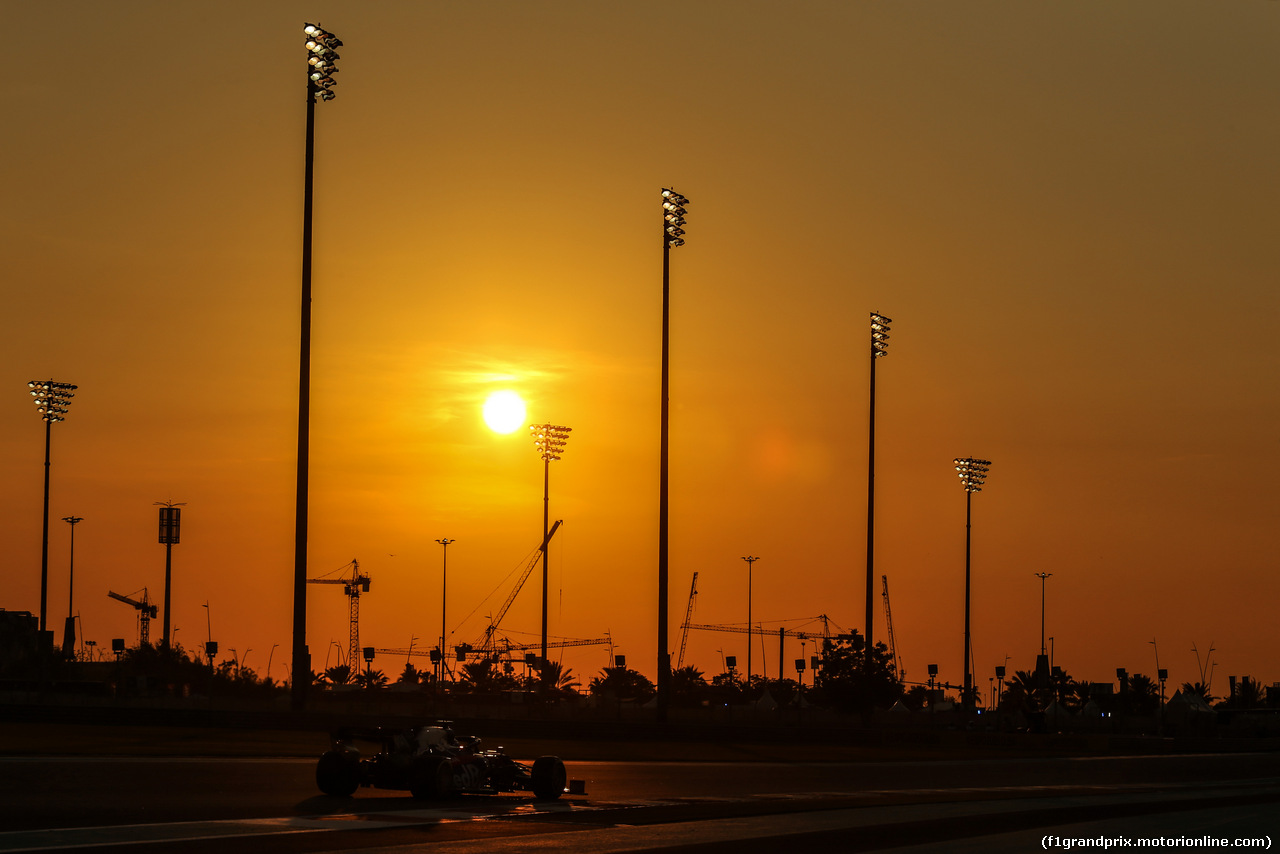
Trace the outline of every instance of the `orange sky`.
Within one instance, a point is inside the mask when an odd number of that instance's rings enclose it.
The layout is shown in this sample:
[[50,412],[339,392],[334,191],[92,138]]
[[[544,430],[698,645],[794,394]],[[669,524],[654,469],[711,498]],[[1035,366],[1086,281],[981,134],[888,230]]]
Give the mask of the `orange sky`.
[[[502,387],[526,398],[530,420],[572,426],[568,450],[551,472],[552,517],[566,520],[552,547],[551,635],[611,638],[630,665],[654,676],[661,186],[690,197],[686,245],[672,253],[671,648],[676,653],[691,573],[699,572],[698,622],[746,621],[746,555],[756,555],[752,617],[768,626],[825,613],[845,629],[863,625],[866,518],[867,312],[894,318],[890,355],[878,364],[877,573],[889,576],[897,641],[910,680],[938,662],[943,679],[961,679],[965,497],[950,460],[971,455],[993,460],[988,488],[974,499],[973,650],[980,686],[998,663],[1029,670],[1039,645],[1040,572],[1049,572],[1047,620],[1057,662],[1079,679],[1113,680],[1115,668],[1154,673],[1153,638],[1174,682],[1200,678],[1193,646],[1212,655],[1217,695],[1231,673],[1276,681],[1276,484],[1280,482],[1276,222],[1280,6],[1269,2],[879,3],[418,4],[228,3],[201,9],[125,1],[7,9],[3,359],[8,394],[0,395],[0,529],[7,552],[3,608],[38,611],[43,430],[24,383],[49,377],[81,386],[66,422],[54,426],[50,624],[66,617],[68,526],[57,519],[78,514],[75,607],[89,639],[136,638],[134,613],[105,592],[163,591],[154,501],[185,501],[183,541],[175,550],[174,624],[187,647],[206,640],[206,600],[215,640],[280,679],[289,661],[304,102],[302,22],[315,19],[344,40],[336,100],[317,106],[310,571],[319,577],[357,558],[374,582],[362,605],[362,642],[381,647],[423,646],[439,634],[440,537],[448,537],[452,639],[476,638],[541,538],[542,465],[525,430],[498,436],[479,417],[484,397]],[[318,667],[347,641],[346,602],[336,588],[311,587],[309,642]],[[745,657],[744,635],[693,633],[685,662],[719,673],[722,653]],[[532,581],[503,627],[536,635],[538,606]],[[608,661],[606,647],[582,647],[564,658],[584,680]],[[777,674],[777,643],[752,656]],[[885,636],[877,577],[876,637]]]

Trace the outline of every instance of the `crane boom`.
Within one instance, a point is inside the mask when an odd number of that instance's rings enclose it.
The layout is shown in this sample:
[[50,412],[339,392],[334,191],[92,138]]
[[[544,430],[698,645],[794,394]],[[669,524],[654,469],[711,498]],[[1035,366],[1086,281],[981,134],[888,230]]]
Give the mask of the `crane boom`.
[[699,573],[695,571],[693,574],[687,609],[685,619],[682,628],[681,642],[676,669],[681,669],[685,653],[688,635],[688,631],[694,608],[696,593],[696,585]]
[[[807,632],[781,628],[777,630],[787,637],[805,640],[821,640],[831,638],[842,640],[852,639],[853,635],[849,634],[841,634],[831,635],[826,632]],[[744,626],[697,624],[687,623],[681,628],[688,629],[703,630],[736,633],[748,633],[748,628]],[[763,631],[759,626],[749,631],[754,634],[759,634]],[[774,630],[770,630],[766,633],[772,634]]]
[[353,559],[350,564],[352,568],[350,577],[307,579],[308,584],[344,584],[344,594],[349,598],[349,646],[347,663],[354,671],[360,658],[359,635],[359,596],[370,591],[371,577],[360,572],[358,561]]
[[557,520],[552,526],[533,557],[524,570],[513,589],[493,620],[489,624],[480,638],[475,642],[474,647],[491,653],[494,640],[494,635],[503,619],[527,580],[547,546],[561,524],[563,520]]
[[109,597],[125,603],[135,608],[139,613],[139,622],[140,644],[145,645],[149,644],[149,621],[157,616],[158,607],[150,603],[147,589],[143,588],[143,594],[140,601],[111,591],[107,592]]
[[902,667],[896,651],[896,645],[893,631],[887,575],[882,575],[883,596],[886,619],[887,635],[892,666],[897,679],[901,682],[905,677],[905,671]]
[[[783,658],[782,649],[788,636],[799,640],[819,640],[825,642],[833,638],[837,640],[849,640],[853,639],[853,634],[842,634],[830,635],[825,616],[820,618],[825,623],[822,632],[809,632],[793,630],[780,627],[777,631],[780,646],[779,655],[779,679],[782,679]],[[681,628],[685,631],[692,629],[733,633],[749,633],[764,634],[763,630],[758,627],[753,630],[746,627],[733,625],[718,625],[694,624],[686,622]]]
[[[592,639],[573,639],[547,642],[548,648],[563,648],[598,645],[604,645],[610,642],[608,638],[594,638]],[[541,642],[535,643],[513,644],[504,640],[495,644],[496,653],[506,653],[537,649],[541,649]],[[379,648],[374,651],[379,654],[419,656],[429,656],[434,653],[434,649]],[[465,650],[474,649],[463,646],[458,648]]]

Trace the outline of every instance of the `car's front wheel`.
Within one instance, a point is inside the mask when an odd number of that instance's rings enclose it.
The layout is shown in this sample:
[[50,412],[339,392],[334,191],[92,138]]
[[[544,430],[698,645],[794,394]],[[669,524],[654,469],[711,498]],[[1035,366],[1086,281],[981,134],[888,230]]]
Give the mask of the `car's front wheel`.
[[359,786],[359,759],[347,752],[336,750],[330,750],[321,755],[316,768],[316,779],[319,789],[327,795],[336,796],[351,796]]
[[412,776],[410,791],[414,798],[441,800],[446,799],[453,794],[453,774],[451,764],[448,758],[436,755],[424,755],[415,760]]
[[543,756],[534,761],[531,771],[531,786],[536,798],[543,800],[551,800],[558,799],[564,791],[567,779],[567,773],[563,762],[557,756]]

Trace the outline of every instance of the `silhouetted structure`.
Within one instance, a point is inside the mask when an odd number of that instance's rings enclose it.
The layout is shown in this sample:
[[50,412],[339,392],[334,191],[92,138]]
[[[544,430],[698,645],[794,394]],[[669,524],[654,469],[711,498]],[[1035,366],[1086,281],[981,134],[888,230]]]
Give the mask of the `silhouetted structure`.
[[302,255],[301,320],[300,350],[297,477],[295,525],[295,558],[294,573],[291,706],[296,711],[304,707],[311,674],[310,658],[306,643],[306,590],[308,526],[309,418],[311,311],[311,273],[314,149],[314,111],[316,100],[332,100],[335,96],[333,74],[338,71],[335,62],[339,57],[335,49],[343,44],[334,35],[309,22],[304,27],[308,60],[306,91],[306,123]]
[[754,556],[745,556],[740,558],[748,564],[748,573],[747,622],[746,626],[747,642],[746,679],[750,680],[752,669],[752,572],[754,562],[761,558]]
[[163,598],[162,646],[167,649],[170,645],[171,607],[172,546],[180,542],[180,526],[181,512],[180,507],[185,503],[163,502],[155,502],[159,507],[159,527],[158,542],[165,545],[166,552],[164,597]]
[[447,624],[446,616],[447,612],[447,546],[457,540],[446,538],[440,538],[435,541],[442,546],[442,576],[441,631],[438,649],[440,653],[435,663],[437,684],[443,681],[446,669],[444,653],[446,646]]
[[973,493],[981,490],[990,466],[990,461],[973,458],[958,458],[953,461],[966,492],[966,538],[965,561],[964,642],[964,677],[962,701],[962,708],[966,718],[973,708],[973,696],[971,660],[970,606],[971,594],[971,500]]
[[888,339],[891,319],[872,311],[870,315],[870,364],[869,409],[868,497],[867,536],[867,567],[865,585],[865,649],[869,663],[873,650],[873,607],[874,569],[874,497],[875,457],[876,363],[878,357],[887,355]]
[[51,451],[51,425],[64,420],[77,385],[51,380],[45,381],[29,381],[28,387],[43,421],[46,425],[44,468],[43,524],[41,570],[41,595],[39,619],[39,632],[47,631],[49,507]]
[[531,425],[529,429],[535,440],[535,447],[544,463],[544,537],[541,547],[542,573],[541,626],[541,658],[545,662],[547,658],[548,590],[548,568],[547,559],[549,539],[549,462],[560,460],[566,446],[568,436],[572,428],[548,424]]
[[670,249],[685,244],[682,237],[688,199],[673,190],[664,188],[662,192],[663,206],[663,237],[660,408],[660,466],[659,489],[658,585],[656,718],[660,721],[665,721],[669,702],[671,672],[668,631],[668,601],[669,481],[668,477],[669,457],[669,383]]
[[68,615],[65,622],[63,646],[63,656],[69,659],[74,657],[75,637],[74,594],[74,562],[75,526],[85,520],[81,517],[72,515],[61,519],[71,525],[68,593]]

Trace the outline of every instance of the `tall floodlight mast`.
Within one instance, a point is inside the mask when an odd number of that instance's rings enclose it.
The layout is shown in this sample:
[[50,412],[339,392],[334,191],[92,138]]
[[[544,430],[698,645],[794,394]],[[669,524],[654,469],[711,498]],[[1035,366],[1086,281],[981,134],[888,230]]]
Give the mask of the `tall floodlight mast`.
[[45,436],[43,523],[41,570],[41,589],[39,623],[39,631],[46,632],[47,628],[49,514],[51,429],[53,423],[64,421],[77,385],[51,380],[45,381],[29,381],[28,387],[43,421],[46,425]]
[[668,603],[669,477],[669,387],[670,249],[683,245],[685,217],[688,199],[673,190],[664,188],[661,193],[663,209],[662,268],[661,376],[660,381],[660,446],[658,566],[657,673],[656,718],[665,722],[669,703],[671,667],[668,632]]
[[971,503],[972,495],[981,490],[990,466],[990,461],[973,458],[958,458],[953,461],[966,493],[965,593],[964,610],[964,681],[962,701],[962,708],[966,717],[973,711],[973,692],[971,666],[971,642],[970,619],[971,585]]
[[873,311],[870,315],[870,362],[868,484],[867,547],[867,564],[865,586],[865,652],[867,665],[869,668],[873,657],[873,599],[875,569],[874,564],[875,438],[876,418],[876,363],[878,358],[887,355],[890,319]]
[[307,55],[306,116],[302,254],[301,319],[299,378],[298,445],[295,528],[295,560],[294,564],[291,705],[296,712],[304,707],[310,680],[311,666],[306,640],[306,606],[308,518],[310,367],[311,321],[312,316],[311,295],[314,141],[314,112],[317,99],[325,101],[334,99],[337,48],[343,44],[337,37],[314,24],[307,23],[304,27],[305,47]]
[[551,462],[560,460],[567,444],[568,435],[573,428],[549,424],[531,425],[530,430],[535,442],[535,447],[544,463],[544,533],[541,549],[542,577],[541,628],[541,660],[538,667],[544,667],[547,661],[548,637],[548,569],[547,558],[549,538],[549,467]]

